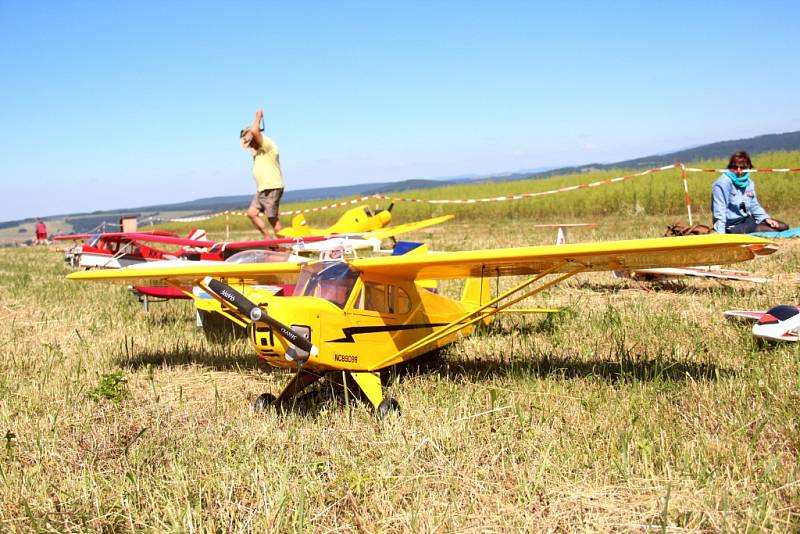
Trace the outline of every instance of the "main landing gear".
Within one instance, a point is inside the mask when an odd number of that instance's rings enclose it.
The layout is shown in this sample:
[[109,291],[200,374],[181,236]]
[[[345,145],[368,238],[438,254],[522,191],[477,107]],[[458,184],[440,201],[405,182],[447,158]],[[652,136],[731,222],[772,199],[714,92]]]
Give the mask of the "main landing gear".
[[[368,401],[376,409],[376,415],[382,418],[391,413],[400,414],[400,405],[396,399],[389,397],[383,397],[379,373],[349,372],[340,380],[334,381],[342,387],[348,388],[348,382],[355,382],[361,391],[361,398]],[[277,397],[270,393],[262,393],[251,404],[254,412],[261,412],[288,403],[292,398],[296,398],[301,391],[321,378],[324,374],[331,375],[337,373],[313,373],[301,369]]]

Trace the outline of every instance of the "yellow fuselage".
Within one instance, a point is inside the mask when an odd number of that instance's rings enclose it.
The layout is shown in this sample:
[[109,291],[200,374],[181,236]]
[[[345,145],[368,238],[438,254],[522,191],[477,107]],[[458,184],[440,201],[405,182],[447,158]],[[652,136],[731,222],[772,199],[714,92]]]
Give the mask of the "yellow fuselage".
[[[397,352],[457,319],[471,309],[460,302],[435,294],[413,282],[395,282],[376,280],[364,281],[359,278],[343,308],[323,298],[308,296],[270,298],[266,309],[270,315],[288,326],[311,328],[311,342],[319,348],[319,355],[310,358],[304,367],[308,370],[327,371],[334,370],[357,371],[375,371],[416,357],[454,341],[457,336],[469,334],[473,327],[468,326],[396,359],[387,359]],[[248,326],[249,337],[259,357],[276,367],[295,367],[294,363],[283,357],[290,345],[262,322]],[[365,284],[375,287],[384,287],[387,298],[384,306],[365,303]],[[389,298],[395,301],[389,306]]]
[[295,238],[339,234],[354,234],[370,232],[386,227],[391,221],[391,213],[387,210],[372,212],[367,205],[353,208],[344,213],[336,223],[327,228],[313,228],[307,225],[304,216],[298,215],[292,221],[292,226],[283,228],[278,234],[282,236]]

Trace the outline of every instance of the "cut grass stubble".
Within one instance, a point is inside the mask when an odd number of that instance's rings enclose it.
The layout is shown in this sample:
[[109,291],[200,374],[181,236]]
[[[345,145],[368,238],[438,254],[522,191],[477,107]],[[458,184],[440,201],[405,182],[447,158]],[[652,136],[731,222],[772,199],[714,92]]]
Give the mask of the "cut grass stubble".
[[[583,275],[543,294],[532,305],[564,308],[555,316],[503,316],[497,323],[389,377],[388,390],[401,403],[402,416],[378,420],[367,406],[324,384],[315,398],[284,412],[251,413],[248,402],[261,392],[279,390],[290,376],[260,364],[245,341],[224,345],[209,343],[193,325],[193,311],[185,301],[159,304],[146,315],[124,287],[64,282],[67,269],[56,254],[40,249],[0,250],[0,321],[0,438],[0,530],[369,531],[662,530],[797,530],[800,505],[797,408],[800,400],[800,370],[796,345],[768,346],[755,343],[747,327],[722,320],[722,309],[757,308],[798,300],[797,284],[787,271],[797,271],[798,244],[789,242],[776,255],[742,266],[775,278],[766,285],[690,281],[653,288],[600,273]],[[434,241],[436,249],[483,248],[552,242],[553,232],[533,228],[531,219],[502,219],[488,212],[475,220],[423,231],[415,238]],[[631,229],[629,215],[598,218],[598,229],[584,230],[579,239],[657,236],[671,220],[641,213]],[[799,211],[783,216],[798,221]]]

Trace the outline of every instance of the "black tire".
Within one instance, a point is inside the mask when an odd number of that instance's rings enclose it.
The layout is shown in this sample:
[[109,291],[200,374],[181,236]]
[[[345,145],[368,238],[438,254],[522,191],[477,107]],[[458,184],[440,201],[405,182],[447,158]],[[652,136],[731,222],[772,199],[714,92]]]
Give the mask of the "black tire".
[[269,393],[261,393],[252,403],[252,408],[254,412],[262,412],[275,406],[276,397]]
[[378,417],[382,418],[386,417],[388,414],[393,412],[400,416],[400,406],[397,400],[390,397],[385,397],[381,402],[377,408]]

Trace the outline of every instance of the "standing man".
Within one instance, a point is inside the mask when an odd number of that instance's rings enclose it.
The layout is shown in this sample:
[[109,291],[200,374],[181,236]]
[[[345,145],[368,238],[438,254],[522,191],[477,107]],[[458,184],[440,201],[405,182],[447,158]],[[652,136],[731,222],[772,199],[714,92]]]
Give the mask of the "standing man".
[[257,191],[247,211],[248,217],[265,238],[269,237],[268,231],[260,216],[260,212],[264,213],[271,226],[276,237],[282,226],[279,220],[279,205],[284,189],[284,184],[281,170],[279,153],[277,145],[268,137],[263,135],[260,126],[263,119],[263,111],[258,109],[252,124],[240,131],[240,142],[243,148],[249,149],[253,157],[253,176],[255,180]]
[[47,229],[45,223],[41,219],[37,217],[36,220],[35,230],[36,234],[36,244],[47,244]]

